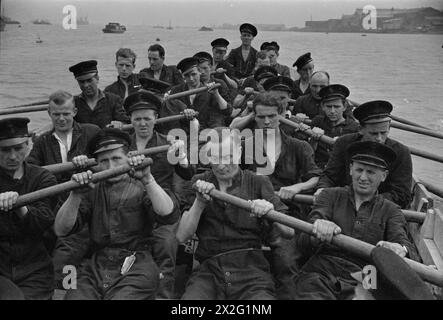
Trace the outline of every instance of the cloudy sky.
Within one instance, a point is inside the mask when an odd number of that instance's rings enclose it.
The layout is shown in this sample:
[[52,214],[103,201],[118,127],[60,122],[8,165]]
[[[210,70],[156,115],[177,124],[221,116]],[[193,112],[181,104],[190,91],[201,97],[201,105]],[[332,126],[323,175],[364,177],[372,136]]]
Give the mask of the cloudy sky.
[[305,20],[320,20],[332,18],[340,18],[342,14],[352,14],[356,8],[360,8],[369,4],[379,8],[410,8],[431,6],[443,11],[443,1],[437,0],[282,0],[127,0],[1,0],[5,15],[23,22],[28,22],[38,18],[45,18],[50,20],[54,23],[63,19],[62,9],[66,5],[70,4],[75,6],[79,16],[88,16],[90,23],[101,24],[111,21],[118,21],[127,25],[145,24],[150,25],[167,25],[171,19],[173,26],[220,25],[224,23],[231,23],[235,24],[247,21],[254,23],[282,23],[289,27],[294,26],[303,27]]

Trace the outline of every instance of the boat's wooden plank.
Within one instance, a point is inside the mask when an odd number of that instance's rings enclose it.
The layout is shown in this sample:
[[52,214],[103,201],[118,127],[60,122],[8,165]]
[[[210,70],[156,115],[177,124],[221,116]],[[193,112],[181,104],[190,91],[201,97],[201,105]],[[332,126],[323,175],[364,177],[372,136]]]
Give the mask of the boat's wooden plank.
[[441,252],[437,247],[435,243],[432,239],[423,239],[423,245],[426,247],[426,251],[429,256],[426,257],[427,262],[423,258],[423,263],[427,265],[434,265],[436,266],[438,270],[443,270],[443,258],[441,254]]
[[443,216],[442,212],[438,209],[435,209],[434,227],[433,240],[440,253],[440,255],[443,255]]

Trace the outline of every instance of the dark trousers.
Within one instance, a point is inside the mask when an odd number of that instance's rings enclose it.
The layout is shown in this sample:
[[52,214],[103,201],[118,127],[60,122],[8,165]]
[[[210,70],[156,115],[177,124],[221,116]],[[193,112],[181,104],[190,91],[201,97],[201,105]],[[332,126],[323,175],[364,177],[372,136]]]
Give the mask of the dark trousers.
[[63,273],[63,268],[66,266],[79,266],[83,259],[86,255],[88,251],[89,247],[89,231],[86,225],[80,232],[64,237],[59,237],[56,242],[55,248],[53,252],[53,261],[55,276],[56,288],[60,289],[64,289],[62,285],[63,278],[67,275]]
[[294,290],[293,298],[296,300],[325,300],[348,299],[353,296],[355,286],[357,285],[357,281],[351,277],[350,273],[361,271],[361,266],[350,261],[340,257],[317,253],[303,266],[299,275],[294,278]]
[[24,300],[25,298],[20,288],[7,278],[2,276],[0,276],[0,300]]
[[219,255],[205,260],[201,263],[199,269],[192,274],[190,279],[187,284],[185,292],[181,299],[185,300],[275,300],[275,286],[270,271],[269,263],[264,256],[262,250],[243,250]]
[[64,300],[146,300],[155,299],[157,289],[159,282],[159,270],[152,257],[150,250],[141,251],[137,251],[135,262],[129,271],[125,275],[121,275],[120,271],[126,256],[132,255],[131,251],[113,248],[106,248],[97,253],[93,254],[91,259],[85,261],[79,268],[77,276],[77,289],[72,288],[68,290]]
[[160,270],[160,277],[159,288],[157,294],[157,298],[164,299],[173,299],[174,297],[175,276],[176,258],[178,246],[178,243],[176,239],[176,231],[179,223],[178,220],[175,224],[169,225],[161,225],[155,228],[153,232],[153,242],[152,255]]

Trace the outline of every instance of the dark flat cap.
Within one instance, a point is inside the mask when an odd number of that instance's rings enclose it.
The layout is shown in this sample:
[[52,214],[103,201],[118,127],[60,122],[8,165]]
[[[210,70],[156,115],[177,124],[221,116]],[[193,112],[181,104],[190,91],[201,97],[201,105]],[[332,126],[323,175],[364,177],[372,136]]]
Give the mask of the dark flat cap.
[[148,73],[142,72],[138,74],[138,79],[143,88],[143,89],[156,93],[165,93],[170,86],[171,86],[169,83],[149,77]]
[[377,142],[369,141],[362,141],[353,143],[348,147],[347,152],[348,159],[359,162],[365,164],[378,167],[384,169],[388,169],[396,159],[396,155],[395,151],[391,148],[383,144]]
[[183,75],[190,71],[193,67],[197,67],[199,62],[197,58],[192,57],[188,57],[183,59],[177,64],[177,67],[181,72]]
[[306,53],[301,56],[294,62],[293,67],[297,66],[297,69],[301,69],[310,62],[314,60],[312,58],[310,52]]
[[161,105],[161,100],[153,94],[149,92],[143,91],[145,92],[137,92],[130,95],[123,101],[123,106],[129,116],[133,111],[143,109],[150,109],[159,112]]
[[87,60],[89,61],[84,61],[70,67],[69,71],[73,73],[76,80],[84,80],[89,79],[94,76],[98,72],[97,65],[97,61],[95,60]]
[[259,81],[265,78],[268,78],[277,76],[278,74],[277,70],[273,67],[269,66],[260,66],[254,73],[254,79],[257,81]]
[[114,128],[104,128],[99,131],[89,142],[87,146],[87,150],[88,154],[92,157],[97,154],[102,152],[114,150],[124,146],[130,146],[131,142],[130,136],[125,132],[121,130]]
[[385,300],[434,300],[435,298],[429,288],[425,283],[410,266],[406,263],[404,259],[391,250],[383,247],[375,247],[371,253],[371,258],[376,268],[377,273],[377,288],[370,291],[376,299]]
[[213,62],[213,59],[211,54],[207,52],[202,51],[197,53],[193,56],[193,57],[198,59],[199,63],[202,63],[206,61],[210,63],[212,66]]
[[339,98],[345,99],[349,96],[350,92],[349,90],[346,86],[338,84],[333,84],[322,88],[319,92],[319,96],[321,97],[322,101],[326,101]]
[[229,42],[229,41],[223,38],[217,38],[211,42],[211,46],[214,47],[223,47],[227,48],[230,43]]
[[19,117],[15,118],[7,118],[0,120],[0,147],[6,147],[20,144],[27,141],[30,136],[28,132],[27,124],[30,122],[29,118]]
[[271,42],[265,42],[260,46],[260,50],[274,50],[278,52],[280,48],[280,47],[277,42],[273,41]]
[[258,32],[257,29],[254,25],[247,23],[243,23],[239,28],[240,32],[248,33],[252,35],[254,37],[256,36]]
[[293,80],[289,78],[284,76],[275,76],[270,78],[269,78],[263,83],[263,87],[266,91],[273,90],[285,91],[289,93],[291,93],[294,85]]
[[392,104],[386,101],[376,100],[377,101],[372,101],[364,103],[355,108],[353,112],[354,117],[361,123],[359,124],[368,123],[377,123],[391,121],[390,114],[393,108]]

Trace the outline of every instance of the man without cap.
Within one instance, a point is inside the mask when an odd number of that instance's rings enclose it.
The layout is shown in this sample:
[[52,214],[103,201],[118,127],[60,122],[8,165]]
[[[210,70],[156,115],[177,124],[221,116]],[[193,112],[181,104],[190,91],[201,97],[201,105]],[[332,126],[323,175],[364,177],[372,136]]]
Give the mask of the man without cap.
[[[211,128],[225,125],[225,118],[231,116],[232,108],[229,102],[224,99],[217,88],[211,88],[209,85],[209,90],[195,94],[179,98],[187,107],[199,112],[197,118],[200,124],[200,129]],[[200,76],[200,72],[198,69],[198,59],[193,57],[189,57],[180,61],[177,67],[181,72],[185,80],[185,83],[171,88],[170,94],[173,94],[203,87],[207,87],[202,82]]]
[[[303,208],[291,201],[292,196],[313,190],[317,184],[321,172],[314,162],[313,151],[310,145],[306,142],[295,139],[285,134],[281,128],[279,119],[284,109],[284,102],[278,97],[269,93],[259,94],[254,100],[253,105],[256,127],[262,131],[255,131],[252,144],[246,140],[245,144],[254,145],[254,150],[244,154],[244,164],[246,168],[261,175],[268,176],[276,193],[284,203],[288,205],[290,215],[302,219],[306,218]],[[296,249],[294,240],[277,238],[268,240],[272,251],[272,267],[277,286],[278,296],[284,299],[288,298],[290,290],[290,278],[298,272],[298,259],[300,255]],[[259,162],[257,155],[262,155],[267,160]]]
[[354,117],[358,120],[360,125],[359,132],[345,135],[337,139],[328,162],[317,186],[317,193],[321,192],[321,189],[330,187],[350,185],[352,178],[348,175],[350,163],[346,156],[346,149],[349,144],[358,141],[375,141],[386,145],[392,148],[398,156],[389,169],[390,173],[386,180],[381,183],[378,190],[381,195],[387,199],[392,201],[402,208],[407,208],[411,200],[412,172],[412,162],[409,149],[398,141],[389,138],[392,105],[386,101],[371,101],[361,105],[354,110]]
[[122,107],[122,99],[116,95],[108,92],[102,92],[98,87],[98,83],[99,79],[97,67],[97,61],[93,60],[84,61],[70,67],[69,69],[74,75],[82,92],[80,95],[74,97],[75,105],[77,109],[77,113],[74,119],[80,123],[91,123],[103,128],[109,124],[118,127],[129,120]]
[[136,59],[136,55],[131,49],[127,48],[121,48],[115,53],[116,59],[115,65],[118,73],[117,81],[108,86],[103,90],[106,92],[110,92],[119,96],[123,100],[130,94],[137,92],[140,86],[139,82],[137,78],[137,74],[133,73],[135,66]]
[[245,78],[251,75],[255,66],[257,50],[251,46],[252,41],[257,34],[258,33],[256,27],[251,24],[247,23],[243,23],[239,28],[240,34],[241,34],[240,38],[242,43],[240,47],[231,50],[226,59],[227,62],[234,66],[236,72],[235,76],[239,79]]
[[311,82],[311,77],[313,73],[314,67],[313,60],[310,53],[308,52],[299,57],[294,63],[292,67],[297,67],[297,72],[299,73],[300,77],[298,80],[294,81],[294,99],[297,99],[298,97],[309,93],[310,86]]
[[215,77],[225,81],[228,86],[233,89],[238,89],[237,79],[235,77],[235,70],[233,66],[228,62],[224,58],[227,52],[227,48],[229,44],[229,41],[223,38],[217,38],[211,42],[213,60],[212,71],[216,71]]
[[377,192],[380,185],[390,174],[389,170],[396,157],[395,151],[386,145],[371,141],[360,141],[350,145],[346,156],[350,164],[348,173],[353,181],[349,186],[324,189],[316,198],[313,208],[309,216],[309,222],[313,223],[313,237],[307,234],[302,234],[297,241],[300,247],[314,248],[315,253],[303,267],[301,273],[294,279],[294,299],[345,299],[352,295],[357,282],[350,274],[359,271],[368,263],[359,257],[351,255],[336,247],[329,244],[334,236],[338,234],[344,234],[371,244],[384,247],[393,251],[401,257],[405,257],[414,249],[407,236],[407,223],[399,207]]
[[[305,94],[297,97],[293,107],[289,108],[293,114],[304,114],[299,116],[304,116],[312,119],[321,113],[321,98],[319,95],[320,90],[330,84],[330,78],[328,73],[323,71],[316,71],[312,76],[310,83],[310,90]],[[297,95],[296,92],[293,97]]]
[[[239,162],[242,151],[239,133],[226,128],[215,128],[210,141],[204,146],[211,170],[193,177],[192,181],[197,189],[196,198],[191,208],[183,213],[176,236],[179,242],[185,242],[196,233],[199,239],[199,243],[195,255],[200,264],[199,268],[195,270],[187,284],[186,289],[182,299],[253,300],[262,299],[275,299],[275,293],[274,282],[270,273],[269,264],[262,251],[263,237],[271,232],[288,237],[292,237],[294,231],[278,223],[272,223],[260,218],[272,209],[285,213],[287,208],[277,197],[268,178],[239,168]],[[251,201],[251,211],[245,210],[210,197],[210,193],[214,189]]]
[[123,174],[95,184],[91,184],[92,172],[88,171],[72,175],[72,180],[87,188],[73,190],[58,212],[54,224],[56,235],[65,236],[79,231],[86,222],[89,226],[92,256],[83,263],[77,273],[77,288],[68,290],[64,299],[145,299],[155,299],[159,281],[159,270],[151,255],[150,239],[152,235],[154,219],[165,224],[172,224],[176,222],[179,214],[177,202],[172,192],[159,186],[152,174],[149,166],[140,170],[135,167],[143,162],[144,156],[132,156],[127,155],[131,140],[129,135],[119,129],[107,128],[99,132],[88,144],[88,155],[96,158],[100,170],[112,169],[128,163],[135,168],[127,174]]
[[19,196],[55,185],[57,179],[45,169],[26,163],[25,158],[29,151],[28,141],[30,136],[27,129],[28,118],[7,118],[0,120],[0,276],[9,280],[8,285],[16,288],[7,292],[1,292],[2,297],[7,298],[20,290],[26,299],[48,300],[52,298],[54,287],[54,277],[52,261],[43,242],[43,234],[53,225],[54,219],[53,209],[56,204],[56,198],[46,197],[38,200],[29,205],[13,208]]
[[261,45],[260,50],[262,50],[266,51],[268,56],[270,60],[270,65],[276,69],[279,75],[284,76],[290,78],[290,70],[288,66],[280,64],[277,61],[279,54],[280,47],[277,42],[273,41],[271,42],[265,42]]
[[[159,112],[161,105],[160,99],[148,92],[139,92],[129,96],[124,102],[124,106],[131,120],[131,123],[134,127],[134,133],[131,137],[131,141],[130,150],[138,151],[159,146],[171,144],[167,153],[165,152],[154,154],[151,157],[154,162],[151,166],[151,173],[161,187],[170,190],[174,190],[179,199],[183,194],[183,190],[176,190],[173,182],[174,178],[174,171],[185,180],[190,180],[194,174],[194,169],[190,166],[183,141],[179,140],[170,140],[168,143],[168,137],[157,132],[154,128],[154,124]],[[175,270],[176,258],[178,244],[175,237],[175,232],[178,225],[178,221],[173,224],[165,224],[155,223],[153,233],[153,257],[160,269],[161,274],[157,298],[168,299],[174,299]],[[169,161],[176,161],[176,164]]]
[[[27,162],[38,166],[45,166],[60,163],[73,162],[78,168],[82,168],[84,161],[81,157],[86,154],[86,148],[89,141],[100,131],[99,127],[93,124],[83,123],[77,123],[74,119],[77,112],[72,95],[65,91],[59,90],[49,96],[48,113],[51,119],[53,130],[45,133],[35,140]],[[65,275],[62,272],[64,265],[78,265],[88,250],[89,243],[87,227],[83,231],[69,237],[61,238],[57,239],[53,253],[53,260],[57,287],[61,287],[61,281]],[[61,183],[69,180],[72,172],[56,174],[57,181]],[[68,193],[61,196],[63,201],[67,199]]]
[[310,125],[314,128],[311,130],[316,133],[315,137],[310,139],[311,145],[315,151],[315,160],[317,165],[323,170],[329,158],[329,155],[334,146],[320,141],[319,138],[323,135],[337,139],[339,137],[346,134],[358,132],[359,126],[357,122],[350,116],[345,114],[347,104],[346,99],[349,95],[349,89],[342,85],[338,84],[334,84],[323,88],[320,90],[319,95],[321,98],[321,105],[322,113],[314,117]]
[[152,44],[148,49],[148,58],[150,66],[141,70],[140,73],[142,72],[146,73],[149,77],[169,83],[170,86],[174,86],[179,85],[184,83],[183,78],[180,73],[175,66],[168,66],[164,64],[165,56],[165,49],[159,44]]

